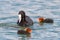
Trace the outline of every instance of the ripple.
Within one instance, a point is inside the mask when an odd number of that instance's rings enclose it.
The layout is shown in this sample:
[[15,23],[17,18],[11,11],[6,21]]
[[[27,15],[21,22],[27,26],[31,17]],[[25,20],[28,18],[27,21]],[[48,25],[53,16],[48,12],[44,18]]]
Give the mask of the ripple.
[[[59,40],[60,38],[60,10],[59,12],[60,8],[60,1],[58,0],[0,0],[0,40]],[[31,37],[29,38],[24,35],[18,35],[17,32],[19,29],[22,29],[20,28],[19,27],[16,23],[18,17],[17,16],[17,15],[20,10],[24,10],[26,12],[26,16],[27,15],[34,21],[34,25],[30,27],[32,30]],[[37,18],[41,17],[42,16],[45,18],[52,18],[54,20],[54,24],[47,24],[45,23],[42,25],[39,24]],[[20,38],[19,39],[19,37],[20,37]]]

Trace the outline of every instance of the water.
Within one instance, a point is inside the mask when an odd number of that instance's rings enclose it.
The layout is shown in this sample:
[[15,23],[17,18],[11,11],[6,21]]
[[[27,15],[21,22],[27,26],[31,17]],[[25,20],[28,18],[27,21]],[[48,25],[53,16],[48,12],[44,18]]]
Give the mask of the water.
[[[60,0],[0,0],[0,40],[60,40]],[[17,27],[19,26],[16,24],[18,18],[17,14],[18,16],[18,12],[21,10],[24,10],[26,12],[26,16],[27,15],[34,21],[34,25],[32,26],[31,27],[32,31],[31,35],[18,35],[17,33],[18,29],[21,29]],[[38,20],[37,20],[39,16],[42,16],[46,18],[52,18],[54,20],[54,24],[46,24],[46,23],[42,25],[38,24]]]

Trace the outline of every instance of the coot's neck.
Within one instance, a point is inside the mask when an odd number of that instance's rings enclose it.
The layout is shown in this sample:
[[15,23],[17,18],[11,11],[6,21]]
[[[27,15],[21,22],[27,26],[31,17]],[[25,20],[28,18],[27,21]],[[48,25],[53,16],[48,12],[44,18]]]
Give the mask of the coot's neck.
[[22,17],[21,22],[25,22],[26,20],[25,21],[25,17],[26,16]]
[[23,18],[22,19],[21,21],[25,21],[25,17]]

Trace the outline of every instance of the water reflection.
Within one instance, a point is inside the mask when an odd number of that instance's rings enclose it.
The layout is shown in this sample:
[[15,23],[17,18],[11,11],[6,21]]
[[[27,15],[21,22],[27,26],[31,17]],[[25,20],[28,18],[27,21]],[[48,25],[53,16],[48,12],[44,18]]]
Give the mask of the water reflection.
[[39,23],[40,26],[43,26],[45,24],[43,23]]
[[31,38],[31,34],[25,35],[23,35],[19,34],[18,39],[19,40],[29,40]]
[[39,23],[40,26],[43,26],[44,24],[48,25],[46,24],[53,25],[53,23],[52,23]]

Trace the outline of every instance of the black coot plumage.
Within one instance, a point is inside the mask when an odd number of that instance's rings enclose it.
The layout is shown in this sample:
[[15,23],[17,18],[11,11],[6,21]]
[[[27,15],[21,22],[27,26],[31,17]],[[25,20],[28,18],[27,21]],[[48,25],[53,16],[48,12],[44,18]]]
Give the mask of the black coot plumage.
[[46,23],[53,23],[53,19],[47,18],[43,21]]
[[33,23],[32,19],[28,16],[26,16],[24,11],[19,11],[18,15],[21,15],[21,18],[20,16],[17,22],[18,25],[21,26],[29,26],[33,25]]
[[54,22],[53,19],[49,18],[45,18],[44,20],[44,17],[41,17],[37,19],[40,21],[38,22],[43,23],[53,23]]

